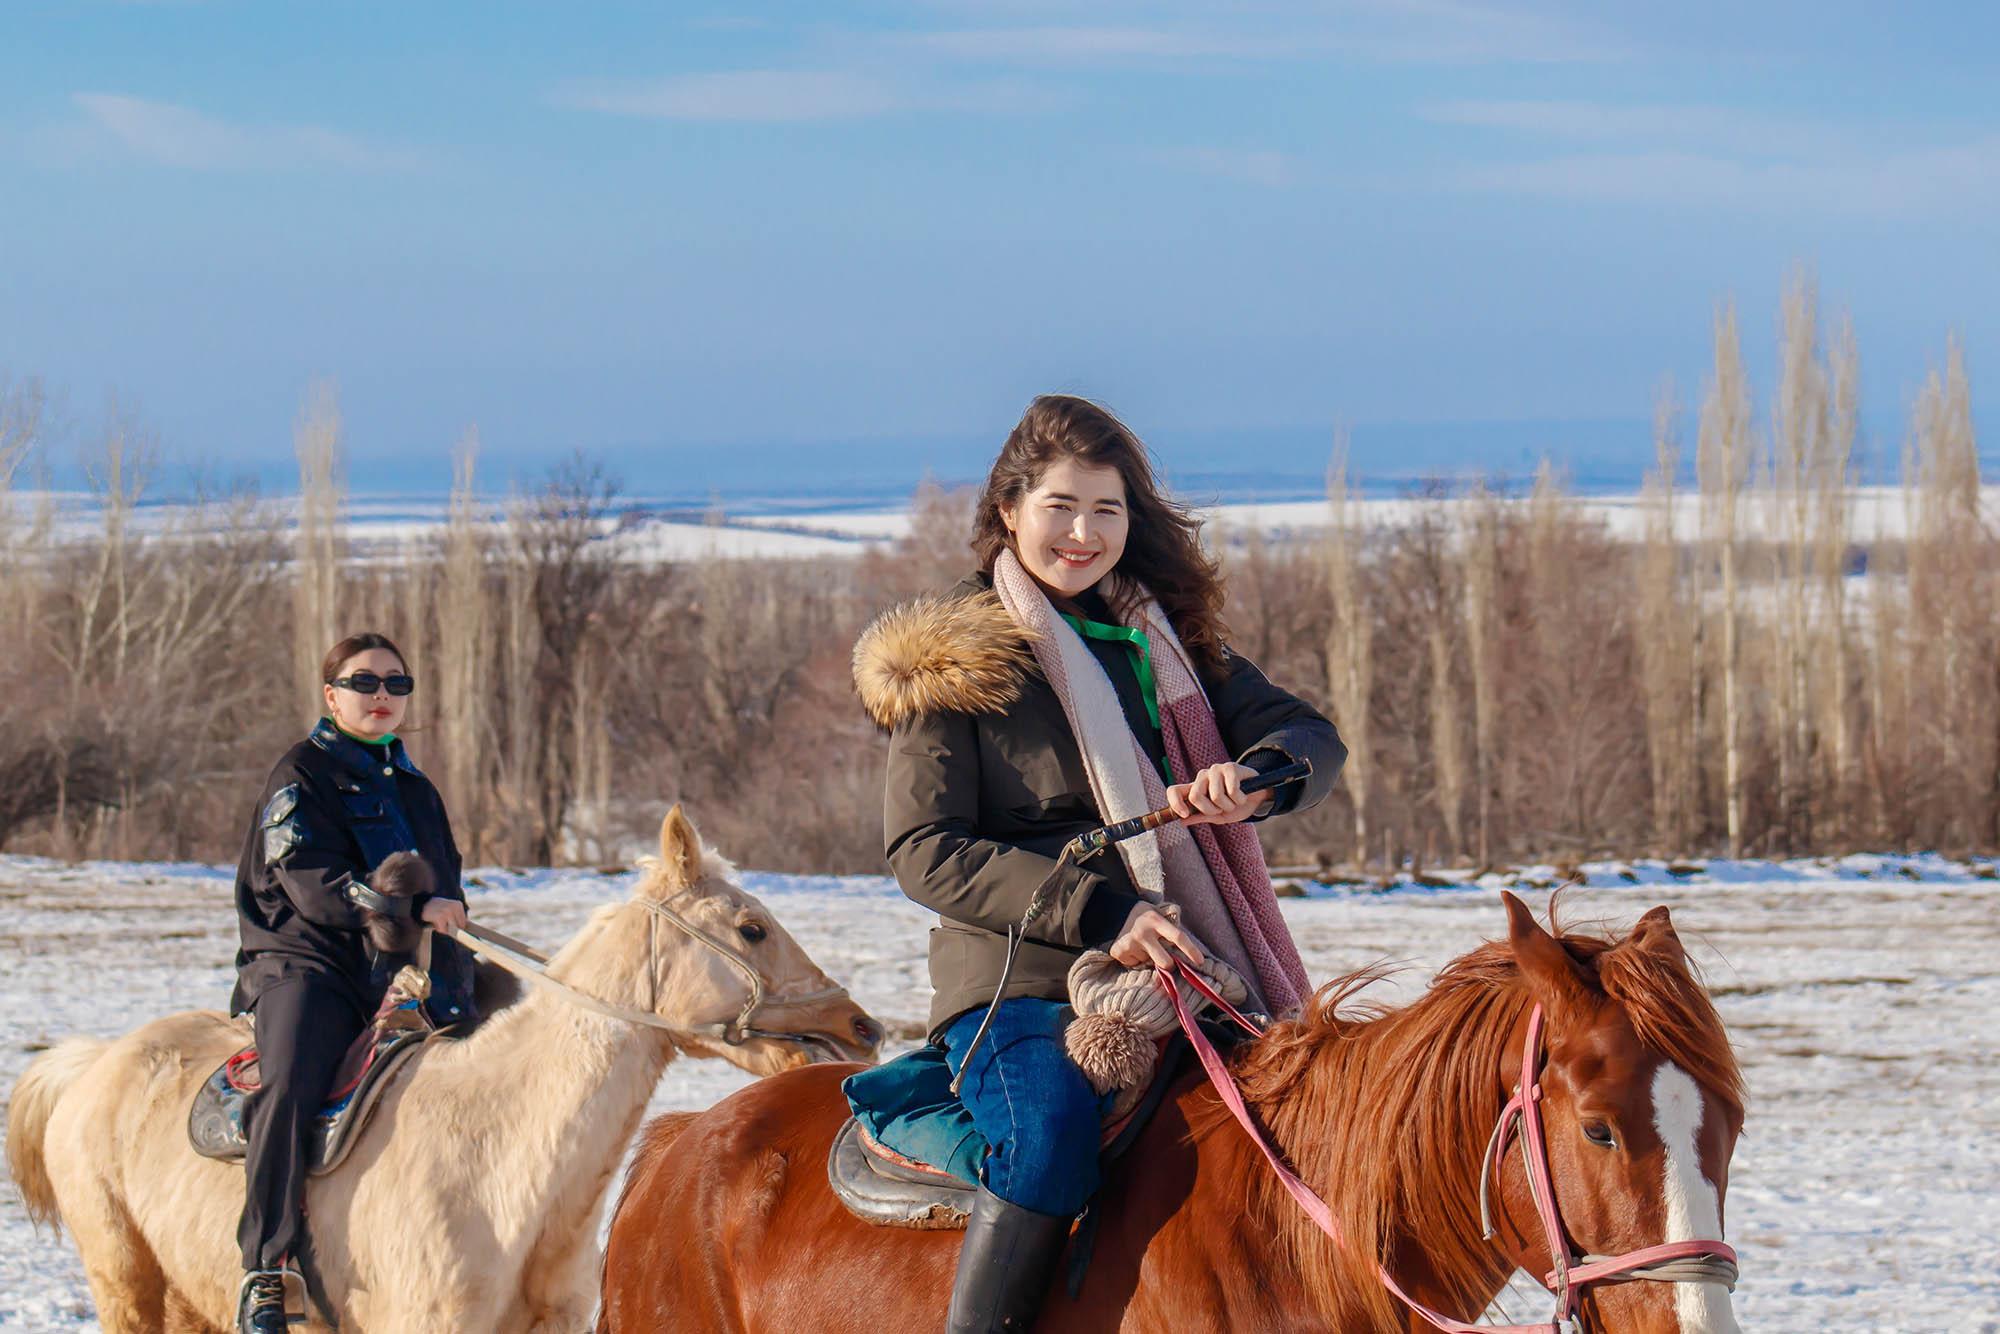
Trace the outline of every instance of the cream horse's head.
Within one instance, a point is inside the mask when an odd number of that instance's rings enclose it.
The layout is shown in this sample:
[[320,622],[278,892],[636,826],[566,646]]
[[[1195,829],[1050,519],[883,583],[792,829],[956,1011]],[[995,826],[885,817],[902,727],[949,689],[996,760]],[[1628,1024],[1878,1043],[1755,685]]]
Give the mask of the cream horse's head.
[[717,1056],[759,1075],[819,1061],[875,1061],[884,1027],[859,1007],[813,961],[766,907],[737,884],[736,868],[705,844],[677,804],[662,821],[660,856],[641,860],[642,878],[630,901],[614,910],[611,925],[620,938],[645,952],[638,973],[637,1007],[650,1011],[675,1030],[675,1042],[692,1054]]

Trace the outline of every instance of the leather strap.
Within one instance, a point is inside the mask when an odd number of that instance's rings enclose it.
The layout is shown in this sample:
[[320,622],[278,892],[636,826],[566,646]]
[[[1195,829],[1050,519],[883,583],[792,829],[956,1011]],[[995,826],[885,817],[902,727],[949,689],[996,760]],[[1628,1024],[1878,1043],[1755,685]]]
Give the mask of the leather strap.
[[718,955],[747,978],[751,990],[743,1008],[733,1022],[687,1026],[668,1023],[651,1010],[641,1010],[602,1000],[547,974],[548,957],[505,933],[471,923],[449,934],[463,945],[530,983],[554,990],[572,1004],[607,1017],[655,1029],[686,1039],[717,1039],[734,1046],[754,1037],[801,1043],[811,1040],[804,1035],[752,1027],[751,1020],[765,1011],[801,1008],[847,997],[847,990],[838,986],[796,996],[768,998],[761,973],[709,933],[663,902],[644,898],[632,900],[648,912],[648,992],[656,980],[657,945],[652,930],[663,919]]
[[387,917],[406,919],[411,918],[413,900],[409,897],[384,895],[372,889],[361,880],[349,880],[345,888],[346,896],[360,907]]

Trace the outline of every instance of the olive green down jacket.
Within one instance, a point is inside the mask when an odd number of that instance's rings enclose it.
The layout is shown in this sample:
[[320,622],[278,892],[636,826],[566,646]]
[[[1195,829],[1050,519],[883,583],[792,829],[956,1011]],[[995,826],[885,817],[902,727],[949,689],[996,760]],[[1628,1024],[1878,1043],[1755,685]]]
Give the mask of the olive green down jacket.
[[[870,716],[891,733],[885,790],[885,842],[889,865],[906,895],[940,915],[929,944],[933,1034],[962,1012],[989,1003],[1001,976],[1008,927],[1017,923],[1068,839],[1103,822],[1089,788],[1080,751],[1054,690],[1041,676],[1025,636],[981,577],[882,615],[856,643],[855,685]],[[1326,797],[1347,754],[1332,724],[1305,702],[1273,685],[1251,661],[1231,654],[1220,676],[1202,676],[1225,745],[1241,762],[1261,770],[1306,758],[1314,765],[1311,778],[1281,790],[1264,815],[1309,809]],[[1115,852],[1068,869],[1020,951],[1005,994],[1065,1000],[1067,971],[1082,949],[1109,944],[1140,899]],[[1086,642],[1110,675],[1138,736],[1152,729],[1137,701],[1124,646]]]

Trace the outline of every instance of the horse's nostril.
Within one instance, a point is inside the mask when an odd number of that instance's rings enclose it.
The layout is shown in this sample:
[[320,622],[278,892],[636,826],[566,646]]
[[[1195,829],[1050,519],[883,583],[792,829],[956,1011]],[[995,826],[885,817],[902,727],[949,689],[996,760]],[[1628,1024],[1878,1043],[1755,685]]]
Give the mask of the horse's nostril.
[[858,1016],[853,1020],[852,1027],[857,1040],[865,1046],[873,1046],[881,1040],[882,1031],[878,1025],[865,1016]]

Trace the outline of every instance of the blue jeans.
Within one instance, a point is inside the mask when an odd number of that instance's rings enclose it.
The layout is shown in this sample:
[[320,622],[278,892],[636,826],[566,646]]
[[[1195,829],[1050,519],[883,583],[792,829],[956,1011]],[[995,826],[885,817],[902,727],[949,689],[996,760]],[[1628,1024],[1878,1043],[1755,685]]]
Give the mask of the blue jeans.
[[[1063,1048],[1064,1004],[1025,996],[1003,1001],[961,1084],[961,1100],[989,1147],[983,1174],[986,1187],[1004,1200],[1023,1208],[1050,1215],[1070,1216],[1078,1213],[1097,1188],[1101,1116],[1109,1095],[1099,1096]],[[985,1013],[983,1006],[952,1021],[940,1036],[954,1074]]]

